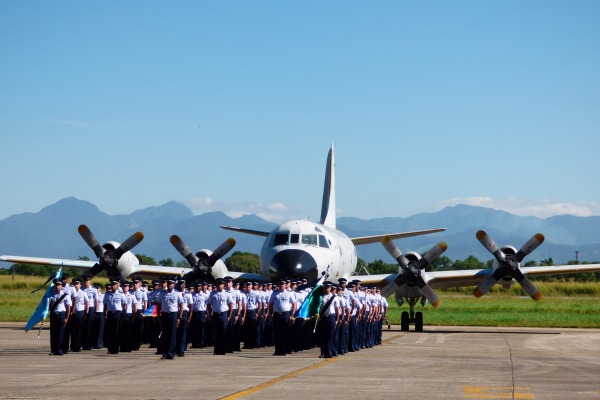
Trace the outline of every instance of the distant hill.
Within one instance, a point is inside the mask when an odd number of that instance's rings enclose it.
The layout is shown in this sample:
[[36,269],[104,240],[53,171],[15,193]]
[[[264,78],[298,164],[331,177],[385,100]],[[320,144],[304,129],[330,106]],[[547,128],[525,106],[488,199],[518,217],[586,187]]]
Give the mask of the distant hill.
[[[169,257],[177,262],[182,258],[170,244],[169,238],[173,233],[178,235],[194,250],[215,248],[230,236],[237,240],[236,250],[259,253],[264,238],[219,229],[220,224],[267,231],[277,226],[254,215],[232,218],[221,212],[212,212],[194,216],[190,209],[180,203],[174,202],[138,210],[128,215],[108,215],[89,202],[70,197],[48,206],[38,212],[14,215],[0,221],[0,254],[76,259],[81,256],[94,257],[92,250],[88,248],[77,232],[77,227],[83,223],[93,231],[101,243],[111,240],[121,242],[138,230],[144,233],[145,240],[135,248],[135,252],[147,255],[159,260]],[[405,252],[410,250],[425,251],[440,241],[446,241],[449,247],[445,255],[452,259],[466,259],[470,254],[483,261],[492,258],[474,237],[478,229],[485,229],[499,245],[511,244],[518,248],[537,232],[544,233],[546,240],[527,260],[553,259],[558,264],[575,259],[575,251],[580,251],[580,261],[600,261],[600,217],[555,216],[550,218],[522,217],[502,211],[473,206],[459,205],[445,208],[439,212],[418,214],[405,218],[394,217],[365,220],[349,217],[338,218],[338,228],[352,237],[443,227],[449,228],[446,232],[421,237],[398,240],[397,244]],[[379,258],[389,263],[394,262],[380,244],[357,246],[358,256],[368,262]]]

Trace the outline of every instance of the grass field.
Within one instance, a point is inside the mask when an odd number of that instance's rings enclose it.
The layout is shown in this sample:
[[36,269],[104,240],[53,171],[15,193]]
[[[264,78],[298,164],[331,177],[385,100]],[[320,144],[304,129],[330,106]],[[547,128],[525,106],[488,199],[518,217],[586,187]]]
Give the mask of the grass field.
[[[507,291],[497,286],[487,295],[477,300],[471,295],[473,288],[465,288],[450,290],[438,290],[442,302],[442,308],[434,309],[428,304],[424,310],[419,303],[415,311],[424,311],[424,320],[426,325],[500,326],[600,328],[600,282],[583,283],[579,282],[535,282],[543,295],[542,301],[536,302],[525,296],[517,284]],[[26,322],[35,309],[43,294],[43,290],[33,294],[29,293],[44,283],[45,279],[41,277],[23,276],[0,276],[0,322]],[[406,305],[399,308],[391,296],[389,300],[390,306],[388,320],[393,324],[399,324],[401,311],[408,310]]]

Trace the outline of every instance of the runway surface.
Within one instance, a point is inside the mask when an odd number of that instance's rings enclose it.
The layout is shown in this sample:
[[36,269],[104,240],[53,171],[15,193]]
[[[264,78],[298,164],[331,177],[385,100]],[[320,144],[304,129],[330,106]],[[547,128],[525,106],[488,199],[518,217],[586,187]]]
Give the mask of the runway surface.
[[0,399],[102,399],[167,399],[195,398],[212,399],[283,399],[323,397],[329,399],[381,399],[386,398],[433,399],[600,399],[600,330],[515,328],[448,327],[426,326],[423,333],[403,332],[393,325],[391,330],[384,329],[384,345],[328,360],[318,359],[318,349],[281,357],[272,356],[273,349],[256,349],[225,356],[212,356],[212,349],[190,349],[182,359],[162,360],[151,349],[143,348],[138,352],[109,355],[103,350],[86,351],[62,356],[49,356],[49,332],[45,329],[37,340],[37,330],[24,333],[24,323],[1,323],[0,328]]

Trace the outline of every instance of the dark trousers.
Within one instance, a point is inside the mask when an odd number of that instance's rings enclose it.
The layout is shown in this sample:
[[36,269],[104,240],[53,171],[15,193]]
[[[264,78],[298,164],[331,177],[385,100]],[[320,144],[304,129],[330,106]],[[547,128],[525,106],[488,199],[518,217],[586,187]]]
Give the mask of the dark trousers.
[[131,352],[132,325],[133,314],[129,313],[122,314],[122,318],[120,332],[120,352]]
[[71,333],[70,331],[71,339],[70,350],[74,352],[79,352],[81,349],[81,336],[82,326],[84,321],[85,311],[75,311],[71,316]]
[[185,352],[187,345],[187,327],[188,311],[183,311],[183,313],[179,325],[177,326],[176,341],[176,348],[175,350],[176,354],[182,354]]
[[102,348],[104,335],[105,323],[104,316],[102,312],[95,312],[93,318],[90,331],[90,343],[91,347]]
[[256,336],[257,332],[257,321],[256,316],[257,318],[256,310],[246,310],[246,318],[244,322],[243,330],[244,334],[243,336],[244,346],[245,349],[251,349],[255,347]]
[[290,339],[290,328],[289,324],[290,316],[290,312],[289,311],[285,312],[273,312],[273,328],[275,347],[275,355],[286,355],[289,347]]
[[64,354],[62,349],[64,330],[65,312],[52,312],[50,315],[50,341],[51,353],[57,355]]
[[131,345],[131,350],[139,350],[143,337],[143,324],[144,320],[143,315],[141,310],[138,310],[133,316],[132,326]]
[[92,331],[91,327],[95,314],[95,307],[89,307],[88,312],[84,317],[82,322],[80,335],[81,341],[81,347],[85,350],[89,350],[96,345],[92,341]]
[[191,339],[192,347],[196,347],[201,348],[206,347],[206,341],[205,337],[206,329],[206,311],[194,311],[192,318],[192,326],[190,332],[192,335]]
[[106,330],[105,343],[109,354],[118,354],[119,348],[119,337],[121,318],[122,311],[108,311],[106,321]]
[[162,312],[161,317],[162,326],[161,347],[163,356],[170,358],[174,357],[176,342],[176,330],[177,324],[178,312]]
[[224,355],[227,350],[226,334],[227,324],[227,312],[223,312],[219,313],[212,313],[211,319],[213,328],[214,340],[214,355]]
[[333,337],[335,329],[335,315],[331,315],[329,316],[324,316],[319,322],[319,332],[320,342],[321,356],[325,358],[329,358],[333,357],[333,351],[332,353],[333,343]]

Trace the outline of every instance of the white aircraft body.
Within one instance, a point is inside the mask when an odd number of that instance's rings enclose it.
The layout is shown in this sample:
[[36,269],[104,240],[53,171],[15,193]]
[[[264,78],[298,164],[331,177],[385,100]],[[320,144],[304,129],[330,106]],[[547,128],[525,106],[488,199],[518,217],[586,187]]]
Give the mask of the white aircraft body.
[[[85,225],[79,226],[79,233],[96,255],[99,261],[87,261],[1,255],[0,261],[80,268],[84,269],[83,275],[93,276],[104,270],[110,278],[129,279],[132,275],[150,279],[168,275],[179,275],[191,280],[200,279],[214,279],[228,275],[235,279],[268,280],[305,277],[310,280],[324,277],[334,281],[340,278],[360,280],[363,286],[377,286],[382,288],[382,295],[387,297],[393,294],[400,305],[406,302],[411,309],[401,314],[401,330],[408,330],[409,323],[414,323],[416,331],[423,330],[423,312],[415,312],[414,307],[419,301],[424,307],[428,301],[436,308],[442,304],[434,289],[467,286],[477,286],[474,295],[478,297],[486,293],[497,283],[507,287],[518,281],[534,300],[540,300],[541,294],[526,276],[531,276],[600,271],[600,264],[576,265],[563,265],[543,267],[521,267],[521,260],[543,242],[544,236],[536,233],[518,252],[512,245],[499,248],[484,231],[477,232],[476,237],[494,256],[496,260],[492,268],[479,270],[465,270],[426,272],[426,266],[447,249],[446,243],[440,242],[422,256],[415,252],[409,252],[404,256],[392,240],[444,231],[444,228],[351,238],[336,228],[334,161],[333,145],[328,155],[320,223],[303,220],[295,220],[283,223],[270,232],[225,226],[221,228],[243,233],[264,236],[265,240],[260,253],[261,274],[228,271],[221,258],[236,245],[233,238],[228,239],[214,251],[203,249],[194,254],[180,237],[171,235],[171,243],[192,267],[179,270],[172,267],[142,265],[130,250],[143,239],[143,233],[137,232],[121,244],[110,241],[101,246],[95,237]],[[390,254],[399,264],[398,274],[354,275],[357,264],[356,245],[381,242]]]

